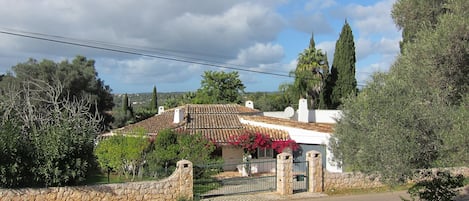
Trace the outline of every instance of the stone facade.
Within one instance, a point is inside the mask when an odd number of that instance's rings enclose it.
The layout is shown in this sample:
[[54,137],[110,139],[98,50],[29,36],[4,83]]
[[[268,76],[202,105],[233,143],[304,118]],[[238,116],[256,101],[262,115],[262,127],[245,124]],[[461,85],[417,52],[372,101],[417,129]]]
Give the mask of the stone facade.
[[[322,160],[316,160],[321,158],[321,153],[316,151],[310,151],[306,153],[306,159],[309,164],[309,192],[317,192],[330,191],[342,189],[355,189],[378,188],[386,185],[380,182],[380,178],[378,174],[366,174],[358,172],[337,173],[329,172],[323,169]],[[449,171],[452,175],[461,174],[466,177],[469,177],[469,167],[455,167],[453,168],[435,168],[431,170],[435,175],[437,171]],[[426,178],[425,171],[421,171],[421,175],[417,174],[410,182],[414,182]]]
[[361,173],[350,173],[352,172],[344,173],[331,173],[326,171],[324,177],[324,191],[328,191],[340,189],[353,189],[368,188],[372,188],[383,187],[384,185],[379,181],[379,177],[376,175],[374,176]]
[[193,195],[193,171],[192,162],[185,160],[178,162],[176,170],[172,175],[165,179],[158,181],[133,182],[118,184],[110,184],[87,186],[65,187],[55,187],[35,189],[34,188],[16,189],[0,189],[0,201],[21,200],[47,200],[51,201],[56,200],[68,200],[72,201],[91,200],[105,200],[109,201],[126,200],[150,200],[173,201],[183,197],[192,199]]
[[427,171],[431,171],[433,175],[437,175],[435,174],[439,171],[449,171],[452,175],[456,175],[460,174],[464,176],[465,177],[469,177],[469,167],[454,167],[450,168],[433,168],[426,171],[421,171],[417,172],[415,177],[412,179],[416,181],[428,178],[429,175],[426,175]]
[[308,162],[308,170],[309,180],[308,178],[309,187],[308,191],[311,192],[322,192],[324,191],[323,172],[322,157],[320,152],[316,151],[313,150],[306,153],[306,159]]
[[[177,167],[175,171],[172,175],[165,179],[158,181],[133,182],[117,184],[110,184],[87,186],[63,187],[57,187],[34,189],[35,188],[13,189],[0,189],[0,201],[23,200],[68,200],[72,201],[77,200],[106,200],[110,201],[125,200],[150,200],[173,201],[184,197],[189,199],[193,199],[193,167],[191,161],[183,160],[177,163]],[[379,180],[379,175],[369,175],[361,173],[332,173],[323,170],[321,153],[316,151],[306,152],[309,165],[309,187],[308,192],[322,192],[343,189],[375,188],[385,186]],[[277,192],[281,195],[289,195],[293,194],[293,156],[289,153],[282,153],[277,156]],[[439,170],[447,170],[454,174],[461,174],[469,178],[469,167],[458,167],[456,168],[432,169],[433,173]]]
[[[379,181],[379,175],[371,175],[357,172],[355,173],[351,172],[343,173],[333,173],[325,171],[324,174],[324,190],[328,191],[340,189],[349,189],[372,188],[376,188],[386,186]],[[469,167],[457,167],[453,168],[430,169],[434,173],[440,170],[445,171],[449,171],[452,175],[461,174],[465,176],[465,177],[469,177]],[[412,179],[414,180],[408,182],[411,182],[422,179],[418,176]]]
[[281,195],[289,195],[293,194],[293,155],[292,155],[288,153],[282,153],[278,155],[277,156],[277,192]]

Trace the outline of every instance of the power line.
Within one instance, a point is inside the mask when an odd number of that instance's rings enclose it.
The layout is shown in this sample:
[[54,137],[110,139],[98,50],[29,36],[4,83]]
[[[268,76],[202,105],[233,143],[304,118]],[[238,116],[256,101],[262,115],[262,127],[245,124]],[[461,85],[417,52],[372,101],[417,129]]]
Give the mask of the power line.
[[[124,47],[120,47],[124,49],[119,49],[108,47],[104,47],[96,45],[79,43],[77,42],[68,41],[57,39],[53,39],[41,36],[36,36],[19,33],[8,31],[0,30],[0,33],[16,36],[34,39],[51,42],[76,46],[96,49],[114,52],[127,54],[140,56],[160,59],[179,62],[194,64],[209,66],[219,68],[223,68],[233,70],[243,71],[247,72],[263,74],[278,76],[283,77],[292,77],[292,76],[284,74],[260,71],[242,68],[219,64],[202,61],[186,60],[188,59],[150,54],[134,51],[130,48]],[[131,49],[129,50],[123,50],[126,49]]]
[[[2,29],[7,30],[6,32],[20,33],[27,35],[33,35],[45,37],[49,38],[56,38],[62,40],[66,40],[84,43],[99,45],[104,45],[110,47],[129,50],[134,51],[155,53],[159,55],[164,55],[168,56],[181,58],[187,60],[194,60],[208,62],[214,64],[224,65],[226,64],[219,61],[201,59],[196,57],[180,56],[185,54],[188,55],[194,55],[201,56],[209,58],[213,58],[215,56],[219,58],[223,58],[228,59],[227,56],[214,55],[210,55],[181,50],[170,49],[149,47],[141,46],[133,46],[126,44],[119,44],[115,43],[92,40],[80,39],[72,38],[56,35],[25,31],[6,28],[1,28],[0,26],[0,30]],[[232,66],[249,68],[252,66],[248,66],[236,64],[229,64]]]
[[[289,74],[285,74],[253,70],[239,67],[245,67],[250,68],[249,66],[235,65],[227,65],[212,61],[208,61],[193,57],[174,56],[169,53],[161,52],[155,52],[161,55],[138,52],[140,51],[151,52],[157,50],[171,52],[178,52],[182,53],[185,51],[168,50],[170,49],[151,48],[154,50],[143,49],[112,43],[93,40],[84,40],[55,35],[31,32],[15,30],[11,29],[1,28],[0,33],[4,34],[33,39],[69,45],[89,48],[120,53],[140,56],[173,61],[194,64],[203,65],[218,68],[223,68],[233,70],[255,73],[284,77],[295,78]],[[306,77],[305,79],[318,79],[311,77]],[[357,83],[358,86],[363,86],[366,84]]]

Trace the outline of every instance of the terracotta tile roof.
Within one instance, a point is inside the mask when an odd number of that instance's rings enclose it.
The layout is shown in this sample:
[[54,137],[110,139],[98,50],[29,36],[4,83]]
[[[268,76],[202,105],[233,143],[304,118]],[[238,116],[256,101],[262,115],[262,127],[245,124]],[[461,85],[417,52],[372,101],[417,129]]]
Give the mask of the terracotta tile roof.
[[253,109],[235,104],[189,104],[185,106],[188,112],[188,113],[193,114],[258,114],[262,113],[259,110]]
[[247,125],[245,125],[245,129],[255,133],[260,132],[258,133],[269,135],[272,140],[274,141],[278,141],[290,139],[288,132],[284,130],[269,128],[257,126]]
[[244,127],[237,129],[186,129],[182,127],[175,130],[179,132],[187,132],[191,134],[200,133],[206,137],[206,138],[218,143],[228,143],[232,137],[232,136],[236,136],[241,135],[247,132],[247,131],[256,133],[258,132],[264,134],[269,135],[271,139],[275,141],[284,140],[290,139],[288,133],[283,130],[261,127],[249,125],[245,125]]
[[237,129],[242,128],[242,125],[238,118],[239,117],[235,114],[214,114],[216,113],[210,114],[189,114],[190,115],[186,115],[187,121],[185,125],[186,129],[216,129],[214,128],[221,129]]
[[160,131],[164,129],[170,128],[171,129],[180,126],[180,124],[175,124],[173,123],[174,115],[174,109],[171,109],[166,111],[159,115],[156,115],[147,119],[131,124],[119,129],[116,129],[116,131],[126,133],[130,132],[134,129],[139,127],[143,128],[147,130],[148,134],[156,134]]
[[284,119],[272,117],[262,116],[257,116],[259,115],[253,116],[244,115],[240,117],[247,120],[248,120],[270,124],[279,125],[296,128],[300,128],[302,129],[315,131],[327,133],[332,133],[334,128],[335,124],[319,123],[307,123]]
[[147,130],[149,135],[155,135],[160,131],[167,128],[173,129],[179,132],[186,132],[190,134],[199,133],[216,142],[221,143],[227,143],[232,135],[239,135],[243,134],[247,131],[258,132],[269,135],[274,140],[286,140],[290,138],[287,131],[257,126],[248,125],[240,123],[240,118],[268,123],[284,125],[288,126],[305,128],[310,130],[327,131],[332,130],[332,126],[325,124],[308,124],[290,121],[288,125],[285,120],[269,117],[260,116],[260,111],[245,107],[233,104],[212,104],[202,105],[190,104],[177,108],[184,111],[184,121],[178,124],[173,123],[174,115],[174,109],[167,110],[163,113],[120,129],[122,133],[131,132],[134,128],[141,127]]

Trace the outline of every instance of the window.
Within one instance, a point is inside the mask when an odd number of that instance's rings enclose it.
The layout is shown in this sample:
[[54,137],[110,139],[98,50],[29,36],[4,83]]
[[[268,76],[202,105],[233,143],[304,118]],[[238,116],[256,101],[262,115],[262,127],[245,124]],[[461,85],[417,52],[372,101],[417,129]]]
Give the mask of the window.
[[257,151],[257,158],[272,158],[274,157],[273,153],[273,149],[269,148],[265,149],[267,148],[258,148]]

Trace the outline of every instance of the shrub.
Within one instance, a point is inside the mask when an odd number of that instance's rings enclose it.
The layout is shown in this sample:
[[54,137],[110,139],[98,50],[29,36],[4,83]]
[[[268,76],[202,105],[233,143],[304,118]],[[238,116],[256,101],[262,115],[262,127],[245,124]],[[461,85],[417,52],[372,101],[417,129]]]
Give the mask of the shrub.
[[[414,201],[417,196],[418,200],[433,201],[451,201],[458,193],[458,188],[463,186],[464,177],[460,174],[453,177],[448,171],[438,171],[435,176],[430,170],[425,174],[430,176],[430,179],[423,180],[418,182],[409,189],[408,192],[411,196],[411,200]],[[401,199],[405,201],[410,201],[402,198]]]

